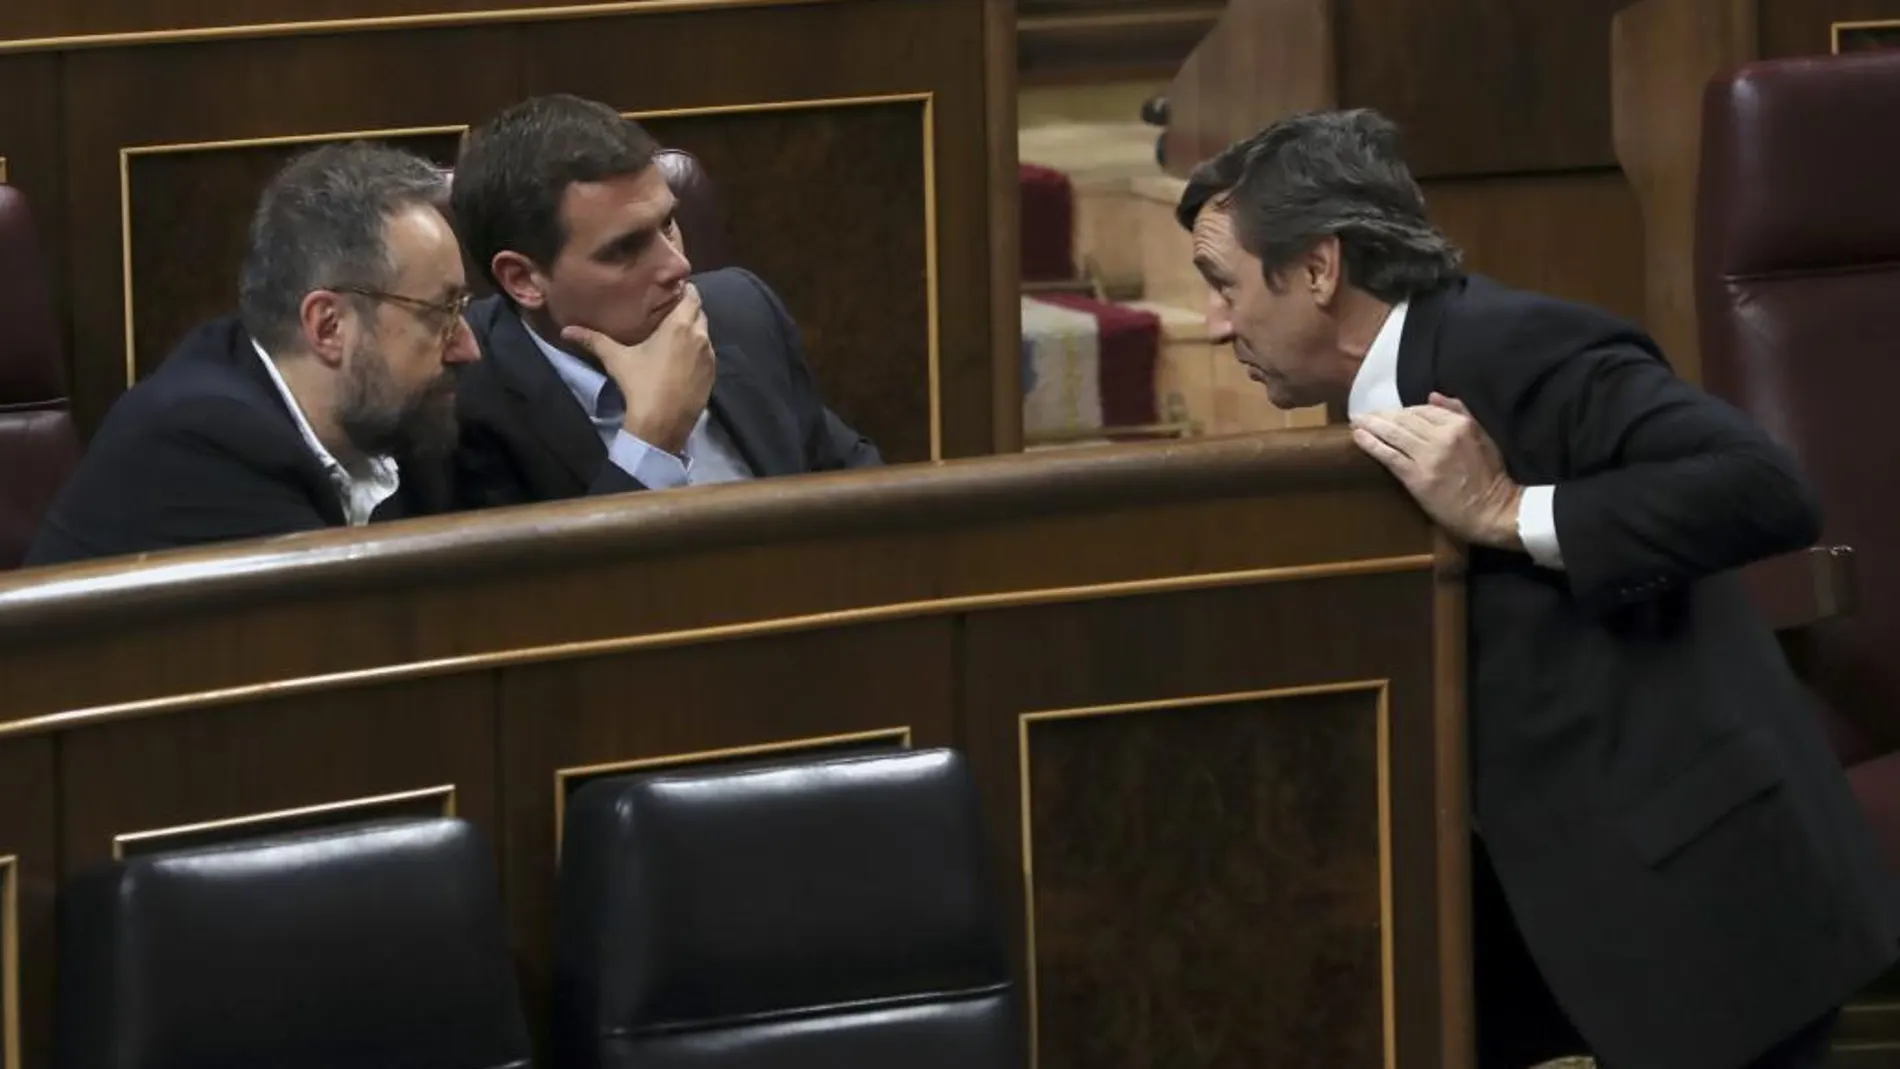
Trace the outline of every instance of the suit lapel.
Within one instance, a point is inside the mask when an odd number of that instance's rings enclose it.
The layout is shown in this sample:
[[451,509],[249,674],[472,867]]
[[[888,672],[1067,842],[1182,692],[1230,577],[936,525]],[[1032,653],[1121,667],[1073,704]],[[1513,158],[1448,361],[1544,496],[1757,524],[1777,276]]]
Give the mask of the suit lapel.
[[584,491],[597,475],[607,452],[595,427],[513,310],[497,309],[488,356],[503,384],[529,407],[529,418],[525,421],[551,454],[573,478],[575,493]]
[[1411,299],[1401,340],[1397,373],[1397,385],[1402,405],[1409,406],[1424,405],[1435,387],[1438,332],[1447,304],[1461,295],[1465,282],[1461,280]]
[[713,418],[719,421],[756,477],[795,474],[803,470],[800,438],[782,404],[759,386],[751,372],[747,356],[736,344],[716,345],[717,381],[709,403]]

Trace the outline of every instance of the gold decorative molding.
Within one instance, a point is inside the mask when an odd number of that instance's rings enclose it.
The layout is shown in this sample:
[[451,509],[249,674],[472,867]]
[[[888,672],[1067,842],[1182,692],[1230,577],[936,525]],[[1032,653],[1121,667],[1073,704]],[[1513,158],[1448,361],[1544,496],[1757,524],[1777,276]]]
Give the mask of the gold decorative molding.
[[0,184],[5,184],[9,182],[9,173],[7,156],[0,156]]
[[1900,38],[1900,18],[1879,20],[1838,21],[1830,23],[1830,50],[1832,54],[1842,54],[1843,32],[1886,30]]
[[[621,113],[635,121],[835,109],[905,103],[920,105],[925,252],[927,377],[930,460],[943,460],[940,292],[934,90],[849,97],[797,99],[626,112]],[[262,137],[122,146],[119,150],[119,185],[125,386],[129,389],[138,379],[135,327],[135,292],[130,171],[134,157],[308,145],[359,140],[396,141],[421,137],[467,133],[468,123],[269,136]]]
[[468,654],[312,675],[54,712],[0,723],[0,741],[159,714],[330,691],[354,686],[410,680],[528,664],[842,627],[867,623],[975,611],[1208,590],[1286,582],[1432,570],[1435,560],[1431,554],[1414,555],[1251,569],[934,598],[690,628]]
[[4,939],[4,947],[0,949],[0,984],[4,984],[4,992],[0,994],[0,1028],[5,1033],[0,1039],[0,1057],[4,1057],[4,1069],[23,1069],[21,1050],[19,939],[19,867],[17,855],[0,856],[0,939]]
[[1031,1069],[1040,1066],[1040,1036],[1034,865],[1033,858],[1031,766],[1031,725],[1045,721],[1193,709],[1247,702],[1289,699],[1321,695],[1363,692],[1376,695],[1376,742],[1378,829],[1380,865],[1381,960],[1384,1063],[1387,1069],[1396,1068],[1396,1035],[1391,826],[1389,680],[1379,679],[1295,686],[1242,692],[1189,696],[1108,705],[1029,711],[1018,715],[1018,753],[1020,784],[1020,812],[1024,890],[1030,1056]]
[[453,783],[433,787],[209,821],[115,835],[112,842],[112,856],[115,861],[133,855],[228,841],[225,832],[240,830],[248,833],[312,829],[345,822],[354,817],[372,818],[380,813],[401,814],[413,803],[434,801],[434,812],[449,819],[457,815],[457,793]]
[[764,7],[786,7],[833,2],[837,0],[615,0],[608,2],[368,17],[325,19],[114,32],[0,40],[0,55],[46,51],[63,51],[117,47],[410,29],[438,29],[525,22],[564,21],[594,18]]
[[557,862],[563,840],[567,796],[585,781],[619,773],[684,766],[777,754],[791,754],[863,743],[890,741],[905,749],[912,747],[912,728],[904,726],[825,736],[798,738],[713,750],[661,755],[580,766],[557,768],[554,773],[554,827]]

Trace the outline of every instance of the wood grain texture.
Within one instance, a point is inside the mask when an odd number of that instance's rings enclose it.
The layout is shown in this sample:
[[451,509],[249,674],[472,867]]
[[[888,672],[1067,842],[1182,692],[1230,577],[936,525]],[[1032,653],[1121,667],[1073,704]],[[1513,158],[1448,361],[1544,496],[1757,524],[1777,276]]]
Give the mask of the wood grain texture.
[[[1060,739],[1061,723],[1030,722],[1029,797],[1034,866],[1034,944],[1022,966],[1041,975],[1044,932],[1054,938],[1056,1004],[1042,1006],[1043,1064],[1283,1064],[1265,1053],[1288,1030],[1323,1046],[1297,1019],[1303,1014],[1360,1013],[1364,1003],[1320,997],[1346,975],[1326,951],[1291,934],[1312,919],[1286,900],[1281,914],[1239,910],[1238,902],[1261,893],[1257,873],[1239,860],[1252,848],[1227,838],[1235,862],[1192,908],[1248,916],[1249,939],[1273,937],[1278,953],[1296,957],[1319,986],[1255,985],[1258,969],[1238,956],[1175,954],[1189,937],[1161,899],[1131,899],[1165,890],[1169,872],[1193,865],[1194,821],[1182,816],[1165,830],[1153,822],[1190,793],[1180,779],[1147,780],[1124,731],[1169,733],[1171,718],[1199,715],[1189,708],[1103,718],[1096,737],[1086,726],[1041,774],[1037,737]],[[974,710],[1008,710],[1014,715],[1138,702],[1175,704],[1201,697],[1389,678],[1393,798],[1416,798],[1432,790],[1433,650],[1416,639],[1433,631],[1430,576],[1397,574],[1257,589],[1178,594],[1141,605],[1055,606],[974,614],[966,627],[965,747],[989,767],[1022,760],[1016,724]],[[1436,960],[1438,933],[1434,817],[1422,807],[1398,806],[1392,827],[1397,1064],[1436,1064],[1440,1047],[1440,975],[1417,963]],[[1151,742],[1168,760],[1230,744],[1235,752],[1199,778],[1201,803],[1224,806],[1242,826],[1280,796],[1235,794],[1251,773],[1265,774],[1264,742],[1273,726],[1242,704],[1238,724]],[[1068,894],[1064,882],[1082,878],[1103,820],[1144,842],[1145,878],[1103,898]],[[1035,801],[1039,775],[1050,775],[1060,798],[1085,786],[1062,757],[1095,752],[1098,746],[1140,790],[1100,781],[1090,784],[1098,812],[1069,805],[1053,815]],[[1351,804],[1346,793],[1364,784],[1358,764],[1349,783],[1294,774],[1278,763],[1267,782],[1285,784],[1309,820],[1325,822]],[[1021,781],[994,775],[983,782],[997,828],[1018,828]],[[996,843],[1000,865],[1026,856],[1019,830]],[[1218,1051],[1197,1050],[1186,1030],[1229,1037]],[[1042,857],[1056,856],[1056,892],[1045,897]],[[1170,1015],[1163,1007],[1191,1005],[1211,1017]],[[1113,927],[1103,917],[1110,900],[1117,910]],[[1131,984],[1149,997],[1128,1001]],[[1371,1019],[1376,1042],[1383,1012]]]
[[1341,7],[1338,45],[1342,58],[1339,93],[1341,105],[1378,107],[1402,127],[1411,164],[1420,177],[1447,177],[1600,168],[1612,165],[1609,95],[1609,31],[1612,15],[1629,0],[1357,0]]
[[1384,1065],[1378,692],[1358,691],[1031,722],[1028,732],[1038,997],[1043,1064],[1100,1066],[1301,1064],[1376,1069]]
[[[606,2],[591,5],[588,0],[462,0],[450,7],[437,0],[273,0],[266,5],[237,0],[76,0],[55,5],[10,5],[0,13],[0,44],[17,39],[92,35],[174,33],[212,27],[245,27],[270,24],[368,20],[420,16],[466,17],[475,13],[608,6]],[[633,0],[657,11],[682,8],[825,2],[830,0]]]
[[1423,181],[1430,217],[1465,253],[1467,266],[1507,284],[1587,303],[1640,323],[1646,313],[1641,216],[1627,181],[1615,170],[1588,172],[1475,179],[1440,179]]
[[19,189],[33,209],[57,307],[64,308],[63,289],[66,257],[65,222],[63,206],[65,160],[62,151],[62,135],[57,104],[59,97],[59,60],[53,55],[0,57],[0,155],[6,158],[7,183]]

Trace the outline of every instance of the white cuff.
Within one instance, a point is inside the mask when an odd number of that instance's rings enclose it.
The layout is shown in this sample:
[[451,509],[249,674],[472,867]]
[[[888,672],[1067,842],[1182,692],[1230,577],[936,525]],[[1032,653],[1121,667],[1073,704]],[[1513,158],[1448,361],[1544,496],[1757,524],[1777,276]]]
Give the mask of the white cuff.
[[1554,485],[1523,487],[1516,524],[1518,536],[1528,554],[1541,566],[1560,570],[1564,567],[1554,517]]

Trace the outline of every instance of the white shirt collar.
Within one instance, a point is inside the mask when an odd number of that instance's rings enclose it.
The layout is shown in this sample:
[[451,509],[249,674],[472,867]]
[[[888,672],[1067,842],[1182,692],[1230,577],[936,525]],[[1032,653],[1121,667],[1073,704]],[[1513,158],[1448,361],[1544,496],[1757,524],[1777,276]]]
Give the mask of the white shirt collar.
[[332,455],[318,438],[273,360],[260,344],[253,340],[252,345],[285,403],[302,437],[336,488],[349,526],[361,526],[367,523],[374,510],[397,491],[399,483],[398,467],[393,458],[381,456],[369,458],[366,475],[360,478],[354,475]]
[[1404,407],[1397,384],[1400,348],[1409,301],[1402,301],[1392,307],[1352,382],[1348,403],[1348,417],[1355,417],[1372,412],[1387,411]]

